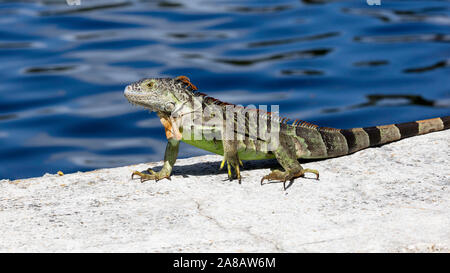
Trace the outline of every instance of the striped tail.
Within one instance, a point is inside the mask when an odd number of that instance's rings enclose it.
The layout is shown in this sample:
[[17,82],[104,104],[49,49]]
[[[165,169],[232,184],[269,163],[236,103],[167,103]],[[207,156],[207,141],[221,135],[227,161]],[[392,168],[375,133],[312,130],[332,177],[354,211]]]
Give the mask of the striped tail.
[[436,131],[444,130],[450,128],[450,116],[443,117],[423,120],[404,123],[362,128],[344,129],[338,131],[345,137],[348,148],[348,153],[352,153],[368,147],[376,146],[414,136],[425,134]]

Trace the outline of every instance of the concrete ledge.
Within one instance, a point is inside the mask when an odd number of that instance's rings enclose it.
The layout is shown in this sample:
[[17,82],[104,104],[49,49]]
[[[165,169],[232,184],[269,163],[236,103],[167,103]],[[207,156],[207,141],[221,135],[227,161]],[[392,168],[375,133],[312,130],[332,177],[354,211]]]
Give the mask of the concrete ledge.
[[421,252],[450,251],[450,130],[404,140],[377,148],[368,149],[349,156],[327,160],[307,163],[304,167],[318,169],[321,175],[320,182],[313,179],[298,179],[284,192],[280,183],[259,185],[260,178],[276,165],[274,161],[244,162],[243,185],[226,180],[226,172],[217,170],[221,160],[219,156],[205,156],[178,160],[172,180],[141,183],[130,179],[131,171],[161,166],[161,162],[63,175],[47,175],[37,178],[12,181],[0,180],[0,251],[128,251],[169,252],[358,252]]

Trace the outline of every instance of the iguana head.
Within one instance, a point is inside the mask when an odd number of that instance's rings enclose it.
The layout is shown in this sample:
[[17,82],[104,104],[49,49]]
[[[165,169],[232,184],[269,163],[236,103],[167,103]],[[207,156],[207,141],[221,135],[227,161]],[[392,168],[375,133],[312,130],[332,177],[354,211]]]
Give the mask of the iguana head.
[[124,95],[128,100],[129,102],[143,107],[151,111],[166,115],[170,115],[178,106],[182,105],[193,96],[193,91],[198,89],[191,83],[187,77],[183,76],[180,76],[175,78],[146,78],[126,86],[124,91]]

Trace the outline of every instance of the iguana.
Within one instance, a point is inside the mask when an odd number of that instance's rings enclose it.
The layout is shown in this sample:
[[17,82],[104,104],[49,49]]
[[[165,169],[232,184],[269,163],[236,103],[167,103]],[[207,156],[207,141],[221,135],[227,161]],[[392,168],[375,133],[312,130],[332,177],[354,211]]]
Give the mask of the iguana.
[[[220,168],[221,170],[226,162],[230,181],[236,178],[241,183],[240,165],[243,165],[241,160],[253,160],[275,158],[284,170],[274,170],[261,178],[261,184],[266,180],[282,181],[285,187],[286,181],[291,181],[308,173],[314,173],[319,180],[319,171],[311,169],[304,169],[297,159],[320,159],[336,157],[350,154],[369,147],[376,146],[409,137],[450,128],[450,116],[396,124],[361,128],[341,129],[322,127],[298,120],[292,122],[261,110],[248,110],[242,107],[235,107],[241,111],[245,111],[243,120],[237,120],[236,114],[228,115],[219,113],[215,118],[223,118],[223,123],[231,124],[231,137],[225,137],[225,126],[216,126],[212,128],[208,123],[214,114],[202,114],[203,118],[199,124],[184,126],[182,117],[200,113],[211,106],[218,107],[224,112],[235,105],[218,100],[198,91],[196,86],[185,76],[180,76],[175,78],[146,78],[129,85],[125,88],[124,95],[131,103],[157,113],[164,128],[168,142],[166,147],[163,167],[158,173],[149,168],[147,173],[136,171],[132,172],[132,177],[139,176],[142,182],[146,180],[152,180],[169,179],[178,154],[179,142],[183,141],[196,147],[224,156]],[[253,130],[272,130],[268,122],[275,122],[279,125],[277,133],[277,144],[273,150],[267,149],[270,141],[259,136],[252,137],[248,134]],[[192,131],[188,134],[182,134],[186,128],[197,129],[207,129],[215,134],[214,138],[202,136],[196,139],[192,137]],[[259,117],[256,122],[248,122],[255,115]],[[245,130],[236,130],[239,122]],[[235,171],[235,177],[232,173],[233,167]],[[201,103],[196,106],[197,100]]]

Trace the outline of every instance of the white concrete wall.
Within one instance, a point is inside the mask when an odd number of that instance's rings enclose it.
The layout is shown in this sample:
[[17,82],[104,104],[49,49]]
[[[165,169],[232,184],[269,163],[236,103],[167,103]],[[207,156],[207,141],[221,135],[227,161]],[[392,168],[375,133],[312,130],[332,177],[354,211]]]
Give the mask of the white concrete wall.
[[371,148],[349,156],[304,164],[305,167],[320,170],[321,180],[297,179],[285,192],[280,183],[260,185],[260,178],[269,172],[268,166],[274,166],[273,162],[244,162],[242,185],[227,180],[226,172],[218,170],[221,158],[217,156],[205,156],[178,160],[172,180],[142,183],[130,179],[131,171],[162,165],[160,162],[60,176],[48,174],[40,178],[11,181],[0,180],[0,251],[107,251],[188,252],[347,252],[419,252],[450,251],[450,130],[408,139],[378,148]]

